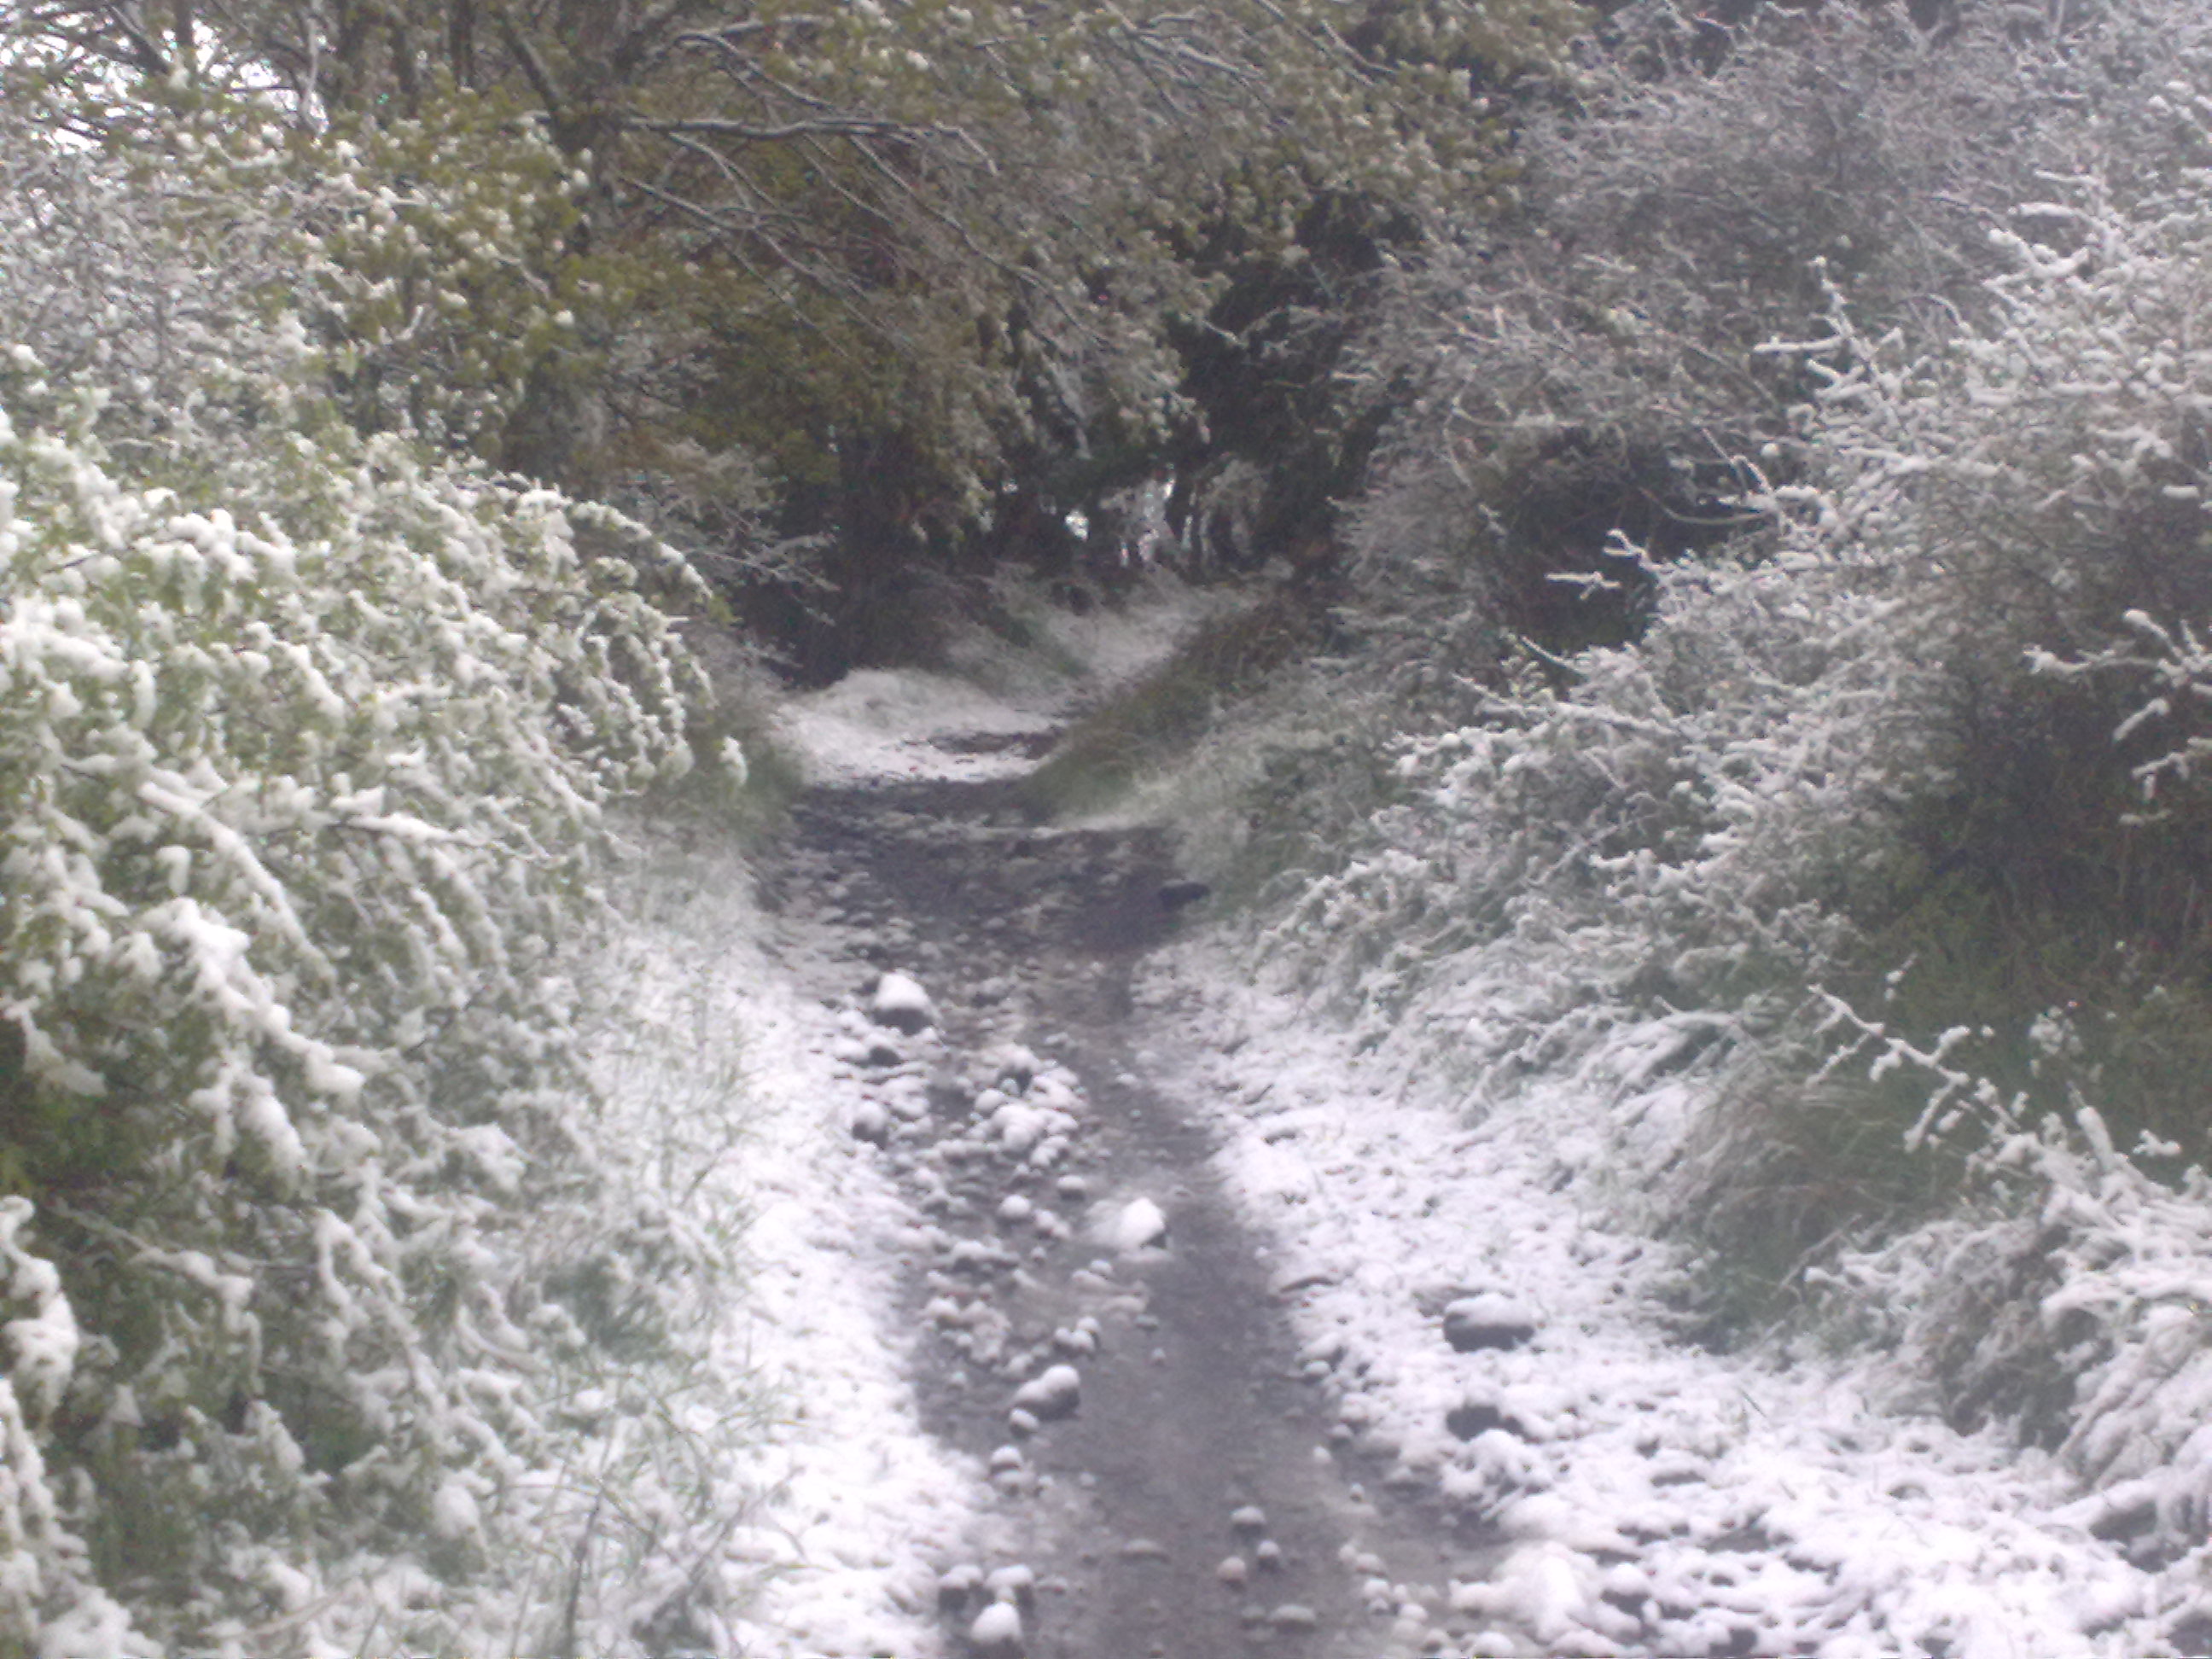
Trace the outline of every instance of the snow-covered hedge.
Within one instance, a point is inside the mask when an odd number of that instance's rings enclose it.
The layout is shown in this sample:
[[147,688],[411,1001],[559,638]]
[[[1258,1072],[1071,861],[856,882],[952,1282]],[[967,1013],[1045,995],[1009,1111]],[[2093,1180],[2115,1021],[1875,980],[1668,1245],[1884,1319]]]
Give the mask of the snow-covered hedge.
[[[404,441],[275,431],[229,453],[201,452],[201,478],[154,485],[94,435],[94,396],[46,391],[19,361],[0,422],[0,789],[7,824],[0,919],[0,1172],[33,1203],[11,1212],[14,1403],[58,1485],[15,1489],[21,1567],[4,1577],[9,1626],[27,1636],[100,1581],[180,1608],[174,1632],[305,1605],[315,1555],[404,1540],[454,1576],[481,1564],[505,1487],[538,1452],[549,1352],[641,1335],[608,1324],[587,1261],[539,1255],[551,1217],[595,1200],[568,954],[592,916],[605,803],[689,765],[683,726],[694,676],[666,616],[643,595],[623,525],[554,495],[424,463]],[[40,1543],[39,1503],[55,1503],[90,1555]]]
[[[1624,1022],[1665,1022],[1667,1066],[1694,1068],[1703,1104],[1655,1154],[1650,1122],[1637,1130],[1655,1194],[1717,1251],[1717,1287],[1764,1275],[1893,1346],[1963,1422],[2007,1418],[2120,1493],[2104,1521],[2167,1549],[2202,1541],[2211,1464],[2194,1433],[2208,1365],[2194,1206],[2212,1143],[2201,1100],[2212,935],[2197,889],[2212,834],[2205,771],[2212,596],[2212,362],[2197,323],[2212,295],[2211,174],[2212,59],[2197,22],[2130,42],[2131,12],[2077,44],[2085,74],[2140,46],[2174,78],[2155,86],[2106,79],[2112,131],[2160,135],[2160,165],[2125,145],[2103,167],[2046,178],[1991,229],[1999,274],[1938,338],[1864,331],[1839,292],[1812,337],[1771,348],[1812,392],[1767,446],[1741,456],[1749,535],[1662,564],[1623,545],[1613,569],[1645,585],[1650,611],[1630,642],[1559,656],[1514,647],[1473,603],[1505,665],[1398,662],[1393,674],[1472,670],[1451,688],[1468,716],[1404,737],[1390,755],[1395,793],[1272,925],[1275,957],[1386,1036],[1411,1030],[1480,1092],[1565,1063]],[[1454,983],[1522,983],[1516,1007],[1468,1009]],[[1386,481],[1375,580],[1395,580]],[[1429,573],[1437,538],[1417,534],[1404,569]],[[2095,161],[2095,122],[2071,137]]]
[[738,1498],[692,1470],[696,1419],[733,1411],[734,1380],[698,1386],[717,1253],[645,1175],[659,1130],[606,1146],[592,1054],[610,1042],[586,967],[607,912],[611,806],[690,770],[706,688],[676,618],[712,608],[685,563],[623,514],[492,472],[465,454],[521,398],[534,356],[568,325],[539,257],[569,214],[549,149],[481,109],[358,136],[297,131],[253,108],[181,109],[103,149],[50,140],[27,94],[0,116],[0,1653],[534,1650],[678,1639],[725,1589],[710,1550]]

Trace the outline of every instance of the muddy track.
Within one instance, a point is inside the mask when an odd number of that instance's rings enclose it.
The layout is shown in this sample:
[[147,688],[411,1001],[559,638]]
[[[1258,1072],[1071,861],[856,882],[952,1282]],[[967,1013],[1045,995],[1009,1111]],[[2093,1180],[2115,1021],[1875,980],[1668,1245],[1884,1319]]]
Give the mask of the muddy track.
[[[1384,1491],[1330,1408],[1328,1358],[1297,1352],[1266,1255],[1218,1186],[1200,1116],[1149,1082],[1174,1021],[1134,1005],[1133,967],[1186,921],[1162,896],[1175,874],[1155,832],[1040,830],[1024,820],[1009,785],[936,782],[813,793],[798,808],[792,849],[771,889],[784,912],[832,942],[817,964],[825,996],[842,1000],[857,1101],[850,1127],[875,1146],[931,1224],[911,1260],[906,1311],[918,1333],[916,1385],[929,1430],[992,1468],[999,1512],[973,1563],[944,1563],[947,1651],[1085,1659],[1207,1659],[1255,1651],[1349,1659],[1466,1651],[1467,1633],[1437,1613],[1448,1581],[1480,1577],[1495,1549],[1420,1493]],[[927,989],[928,1024],[898,977],[876,1006],[877,975],[889,972]]]

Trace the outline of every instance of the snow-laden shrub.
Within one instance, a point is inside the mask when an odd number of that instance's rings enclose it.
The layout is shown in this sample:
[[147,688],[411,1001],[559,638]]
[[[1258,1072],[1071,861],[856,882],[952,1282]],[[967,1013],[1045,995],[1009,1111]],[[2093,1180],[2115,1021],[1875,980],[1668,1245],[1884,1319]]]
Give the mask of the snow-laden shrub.
[[[2201,53],[2147,88],[2118,129],[2165,133],[2165,161],[2047,179],[1990,234],[2002,267],[1946,341],[1866,329],[1832,289],[1821,337],[1772,351],[1811,392],[1784,431],[1743,459],[1756,534],[1664,563],[1620,550],[1650,597],[1634,641],[1564,655],[1518,647],[1491,622],[1500,659],[1457,684],[1463,718],[1402,738],[1394,755],[1401,791],[1308,886],[1268,936],[1279,959],[1384,1031],[1407,1029],[1491,1089],[1636,1019],[1695,1026],[1703,1109],[1644,1152],[1657,1197],[1726,1261],[1759,1250],[1842,1325],[1882,1330],[1901,1368],[1966,1422],[2002,1418],[2064,1451],[2088,1481],[2126,1482],[2150,1548],[2191,1547],[2204,1535],[2196,1415],[2207,1326],[2193,1314],[2196,1168],[2212,1149],[2201,1083],[2212,1054],[2212,927],[2199,892],[2212,831],[2204,776],[2212,567],[2212,356],[2198,340],[2212,265],[2205,175],[2177,160],[2203,151],[2212,80]],[[1452,982],[1499,981],[1514,962],[1543,984],[1504,1011],[1470,1012]]]
[[[11,1324],[17,1390],[33,1383],[53,1508],[89,1547],[54,1555],[53,1595],[67,1592],[72,1560],[182,1633],[313,1602],[314,1560],[331,1550],[419,1548],[432,1572],[465,1578],[495,1546],[505,1489],[542,1449],[545,1354],[554,1337],[617,1352],[658,1334],[605,1285],[629,1244],[580,1223],[572,1259],[544,1254],[556,1219],[599,1209],[565,950],[592,908],[605,802],[689,765],[684,726],[693,672],[665,614],[640,589],[640,552],[622,521],[551,495],[426,464],[402,441],[281,429],[155,455],[111,453],[94,434],[98,395],[46,386],[19,351],[0,419],[0,794],[7,824],[0,919],[0,1172],[38,1211],[14,1236],[58,1269],[58,1305],[37,1319],[80,1334],[74,1356]],[[641,1239],[634,1278],[667,1272],[665,1249]],[[20,1622],[48,1616],[30,1589],[10,1613]]]
[[[66,89],[13,83],[0,117],[0,212],[12,249],[0,272],[0,313],[56,374],[94,374],[113,393],[109,430],[132,418],[160,432],[210,420],[255,420],[290,409],[296,387],[311,386],[361,432],[404,431],[439,446],[497,454],[531,392],[542,402],[592,364],[589,342],[629,298],[626,266],[574,251],[579,183],[543,131],[496,100],[445,86],[410,116],[308,126],[276,105],[181,84],[127,118],[88,88],[74,102]],[[101,142],[57,141],[52,130],[90,125]]]
[[[1346,867],[1314,881],[1279,927],[1316,942],[1315,966],[1361,1000],[1411,992],[1437,938],[1486,943],[1522,928],[1627,930],[1646,939],[1650,985],[1679,1000],[1725,1000],[1739,988],[1824,972],[1843,944],[1835,891],[1880,879],[1886,856],[1882,823],[1924,767],[1907,730],[1923,669],[1881,642],[1899,627],[1899,601],[1881,577],[1844,562],[1786,558],[1704,560],[1654,570],[1658,611],[1641,645],[1590,650],[1572,660],[1573,684],[1555,690],[1530,665],[1511,688],[1485,696],[1480,723],[1405,742],[1395,765],[1407,799],[1379,815]],[[1379,946],[1397,966],[1379,970],[1365,958]]]
[[[1867,940],[1899,927],[1934,890],[1991,871],[2018,885],[2039,870],[2007,865],[2023,842],[2117,867],[2124,840],[2132,887],[2094,898],[2106,921],[2168,896],[2150,884],[2193,856],[2195,831],[2180,802],[2198,754],[2190,622],[2206,600],[2195,441],[2206,366],[2179,342],[2201,296],[2204,225],[2193,210],[2148,220],[2082,207],[2084,248],[2065,257],[2008,236],[2019,270],[1990,285],[1996,319],[1930,356],[1899,358],[1898,342],[1865,339],[1839,309],[1835,334],[1801,353],[1822,382],[1794,447],[1816,482],[1771,487],[1757,499],[1776,529],[1735,550],[1642,570],[1656,598],[1641,641],[1527,667],[1518,684],[1480,691],[1480,722],[1408,744],[1398,764],[1420,798],[1376,829],[1389,847],[1437,848],[1440,892],[1499,927],[1534,905],[1638,927],[1653,941],[1666,981],[1686,996],[1711,996],[1753,957],[1799,980],[1850,972]],[[1403,917],[1405,883],[1381,908],[1358,896],[1358,873],[1331,877],[1307,896],[1316,923],[1340,904]],[[2029,754],[2039,759],[2032,803],[2063,835],[2008,821],[2028,787],[2014,769]],[[2134,799],[2155,785],[2166,791],[2163,818]],[[1358,938],[1333,922],[1309,932]]]
[[[1495,666],[1499,623],[1559,651],[1629,636],[1648,612],[1650,592],[1636,566],[1607,560],[1608,538],[1622,532],[1661,560],[1716,543],[1742,526],[1741,457],[1785,426],[1787,406],[1806,389],[1787,362],[1753,353],[1766,338],[1799,336],[1824,307],[1819,260],[1866,314],[1908,323],[1923,340],[1947,332],[1978,277],[1996,269],[1983,227],[2029,173],[2021,134],[2049,112],[2033,91],[2042,56],[1979,34],[1933,50],[1894,9],[1766,16],[1737,33],[1716,68],[1717,25],[1667,3],[1642,3],[1613,15],[1552,107],[1533,112],[1521,147],[1522,211],[1402,275],[1358,352],[1360,374],[1399,414],[1383,445],[1379,480],[1352,515],[1352,539],[1369,624],[1406,660],[1443,659],[1479,675]],[[1597,592],[1560,586],[1553,576],[1608,565],[1619,586]]]
[[[2124,206],[2172,195],[2207,158],[2191,100],[2212,83],[2212,22],[2179,0],[2067,9],[2039,26],[2016,9],[1969,9],[1961,29],[1924,37],[1895,9],[1763,13],[1732,33],[1670,3],[1639,3],[1612,15],[1551,107],[1532,112],[1520,147],[1522,211],[1399,274],[1353,365],[1377,404],[1399,411],[1380,448],[1376,482],[1349,518],[1360,620],[1416,697],[1435,703],[1437,665],[1481,678],[1494,673],[1510,630],[1559,652],[1631,637],[1650,614],[1650,590],[1635,565],[1608,557],[1608,538],[1624,533],[1660,562],[1717,544],[1745,526],[1746,459],[1788,429],[1790,407],[1817,390],[1794,360],[1758,348],[1816,329],[1831,291],[1846,295],[1861,326],[1922,352],[1991,310],[1986,283],[2011,263],[1994,229],[2017,229],[2070,250],[2066,210],[2042,214],[2051,178],[2095,173]],[[1593,590],[1556,579],[1596,568],[1616,585]]]
[[718,1548],[746,1501],[732,1462],[750,1410],[738,1367],[713,1345],[729,1248],[665,1166],[706,1134],[725,1160],[736,1081],[718,1073],[677,1112],[599,1060],[623,1041],[623,990],[595,975],[617,801],[678,780],[724,823],[759,722],[711,703],[677,617],[714,609],[689,567],[638,521],[465,460],[494,441],[593,293],[561,248],[569,181],[544,143],[465,94],[368,131],[301,131],[256,106],[179,100],[96,146],[51,139],[64,94],[13,87],[0,112],[0,1651],[102,1656],[131,1652],[662,1651],[714,1631],[738,1589]]

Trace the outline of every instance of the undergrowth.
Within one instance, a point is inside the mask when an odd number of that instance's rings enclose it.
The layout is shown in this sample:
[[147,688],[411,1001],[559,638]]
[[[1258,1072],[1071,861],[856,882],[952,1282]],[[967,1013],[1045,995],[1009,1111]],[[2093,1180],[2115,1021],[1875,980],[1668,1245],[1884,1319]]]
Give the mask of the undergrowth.
[[1025,803],[1042,816],[1063,816],[1098,810],[1125,798],[1144,775],[1188,751],[1219,719],[1224,707],[1254,694],[1271,675],[1312,648],[1320,631],[1315,617],[1298,596],[1283,591],[1239,611],[1200,623],[1164,663],[1109,698],[1072,726],[1049,757],[1021,785]]
[[[1963,1426],[2002,1421],[2136,1506],[2145,1553],[2201,1540],[2211,1487],[2212,1328],[2194,1317],[2212,1128],[2201,1085],[2212,1050],[2212,924],[2201,875],[2212,847],[2212,572],[2204,356],[2186,345],[2205,300],[2204,101],[2212,51],[2202,19],[2150,5],[2093,27],[2160,58],[2160,76],[2104,81],[2099,58],[2021,46],[2005,72],[2099,116],[2036,141],[2071,158],[2025,205],[1994,194],[1972,260],[1950,265],[1960,300],[1923,326],[1848,261],[1812,266],[1801,338],[1759,347],[1774,403],[1733,411],[1745,450],[1674,482],[1714,523],[1594,550],[1582,526],[1552,587],[1599,596],[1601,615],[1531,599],[1528,567],[1492,568],[1533,533],[1523,473],[1582,431],[1633,422],[1660,318],[1623,307],[1595,331],[1524,306],[1526,268],[1468,264],[1461,306],[1421,335],[1445,362],[1385,449],[1389,464],[1352,514],[1354,653],[1276,699],[1236,759],[1203,745],[1182,770],[1182,833],[1266,899],[1251,928],[1257,969],[1300,987],[1421,1080],[1449,1074],[1468,1110],[1509,1108],[1532,1078],[1572,1076],[1603,1103],[1619,1162],[1607,1192],[1697,1249],[1685,1323],[1709,1342],[1869,1342]],[[1626,93],[1616,155],[1585,142],[1577,212],[1631,209],[1592,170],[1685,149],[1706,92],[1690,82]],[[1797,98],[1787,52],[1731,68],[1736,100]],[[1707,441],[1727,377],[1668,383],[1671,410]],[[1668,328],[1700,327],[1693,268],[1668,276]],[[1886,90],[1936,120],[1942,73]],[[1927,202],[1916,257],[1947,259]]]

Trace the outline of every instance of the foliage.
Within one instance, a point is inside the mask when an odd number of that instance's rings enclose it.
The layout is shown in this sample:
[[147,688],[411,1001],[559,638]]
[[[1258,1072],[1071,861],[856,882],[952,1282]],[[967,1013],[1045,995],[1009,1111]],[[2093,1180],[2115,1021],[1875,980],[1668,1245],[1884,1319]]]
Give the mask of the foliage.
[[[1365,624],[1404,662],[1443,661],[1483,678],[1499,662],[1498,623],[1558,652],[1629,638],[1648,615],[1652,592],[1634,562],[1607,557],[1612,538],[1624,534],[1656,561],[1714,546],[1746,526],[1744,459],[1787,431],[1789,408],[1812,390],[1791,364],[1756,348],[1807,332],[1839,289],[1872,332],[1898,325],[1922,342],[1944,337],[2000,265],[1986,232],[2027,189],[2084,89],[2063,64],[1983,33],[1932,49],[1893,8],[1767,14],[1729,36],[1670,4],[1638,4],[1615,13],[1521,140],[1521,210],[1498,226],[1469,227],[1451,250],[1399,276],[1352,356],[1360,382],[1404,405],[1382,447],[1379,483],[1358,504],[1350,525]],[[1595,568],[1613,585],[1575,585],[1561,579]]]
[[[174,112],[165,167],[41,139],[14,104],[0,138],[11,252],[0,273],[0,1180],[8,1355],[0,1648],[59,1655],[400,1644],[427,1650],[575,1639],[576,1599],[546,1556],[629,1577],[621,1596],[583,1599],[607,1642],[676,1642],[731,1590],[695,1553],[738,1501],[725,1480],[684,1497],[701,1414],[732,1410],[727,1379],[700,1376],[714,1289],[708,1240],[603,1137],[587,1052],[599,1015],[577,963],[604,922],[611,803],[701,770],[732,779],[744,737],[714,718],[675,613],[713,610],[702,581],[641,524],[457,454],[507,406],[552,292],[488,239],[523,240],[542,143],[519,137],[514,170],[428,176],[438,131],[395,123],[364,143],[283,131],[239,105]],[[665,1499],[665,1528],[600,1516],[594,1480]],[[640,1413],[622,1437],[576,1402],[596,1389]]]
[[[1022,557],[1042,525],[1167,468],[1264,453],[1231,405],[1297,380],[1286,407],[1325,404],[1335,346],[1377,246],[1417,243],[1446,208],[1504,200],[1508,80],[1553,58],[1580,15],[1559,0],[1427,0],[1418,5],[1240,1],[1199,9],[999,1],[972,4],[561,6],[484,9],[475,0],[439,0],[370,26],[350,5],[187,0],[161,17],[56,0],[21,19],[18,63],[100,89],[78,125],[110,134],[137,108],[265,91],[313,134],[300,152],[409,150],[434,204],[360,204],[364,246],[345,260],[386,353],[436,350],[446,317],[422,317],[411,283],[495,342],[453,382],[454,410],[422,410],[483,443],[508,397],[501,453],[535,475],[590,489],[691,447],[760,457],[772,474],[782,535],[831,538],[778,563],[759,613],[803,641],[823,620],[864,626],[869,589],[901,598],[903,568],[976,548]],[[482,234],[506,172],[520,185],[511,243]],[[387,398],[375,360],[341,366],[353,393],[382,413]],[[857,597],[832,610],[803,580],[810,556]],[[560,191],[534,139],[588,183]],[[410,363],[404,382],[418,398],[446,383]],[[417,276],[424,261],[466,267],[466,283]],[[478,155],[491,162],[480,204],[465,175]],[[509,260],[495,271],[468,264],[487,244]]]
[[[2211,1139],[2200,1097],[2212,954],[2199,888],[2212,821],[2204,799],[2209,358],[2196,346],[2212,230],[2203,208],[2212,40],[2191,9],[2114,8],[2069,38],[1970,36],[1948,63],[1850,19],[1826,20],[1691,83],[1635,60],[1611,96],[1531,154],[1539,220],[1425,321],[1414,286],[1404,337],[1378,343],[1376,372],[1443,348],[1358,519],[1364,673],[1397,713],[1393,790],[1316,836],[1300,889],[1263,931],[1262,952],[1380,1039],[1402,1042],[1483,1092],[1591,1052],[1601,1032],[1650,1029],[1668,1067],[1694,1067],[1699,1115],[1662,1135],[1624,1108],[1620,1155],[1709,1254],[1699,1318],[1707,1334],[1740,1340],[1793,1307],[1890,1344],[1966,1425],[2002,1418],[2114,1490],[2110,1525],[2168,1551],[2203,1536],[2198,1334],[2154,1288],[2198,1246],[2190,1209]],[[1544,465],[1650,453],[1677,470],[1692,438],[1716,458],[1672,500],[1707,499],[1733,534],[1609,540],[1529,505]],[[1790,201],[1793,174],[1748,159],[1826,121],[1826,88],[1867,75],[1893,176]],[[2016,117],[1994,85],[2060,108],[2027,149],[2041,177],[1935,135],[2001,131]],[[1738,212],[1774,230],[1766,277],[1697,253]],[[1533,604],[1531,581],[1620,607],[1587,629],[1568,603]],[[1905,301],[1940,267],[1952,304],[1928,316]],[[1561,224],[1578,236],[1547,272],[1527,252]],[[1607,325],[1602,282],[1634,283],[1635,310]],[[1459,987],[1531,982],[1474,1014]],[[1590,240],[1656,257],[1577,263]]]
[[[3,1155],[11,1182],[40,1204],[39,1232],[87,1340],[70,1376],[58,1455],[95,1474],[94,1565],[180,1606],[187,1630],[232,1607],[258,1576],[254,1553],[431,1533],[467,1559],[477,1513],[528,1455],[532,1310],[561,1300],[554,1267],[520,1258],[522,1217],[590,1203],[564,948],[588,908],[602,803],[690,760],[682,737],[688,668],[628,561],[589,548],[621,527],[548,495],[428,469],[393,440],[336,448],[289,433],[226,457],[202,450],[196,499],[125,472],[80,422],[0,428],[9,515],[0,673],[5,673],[6,935],[0,974],[15,1048]],[[165,1511],[179,1482],[234,1520],[150,1541],[137,1517]]]

